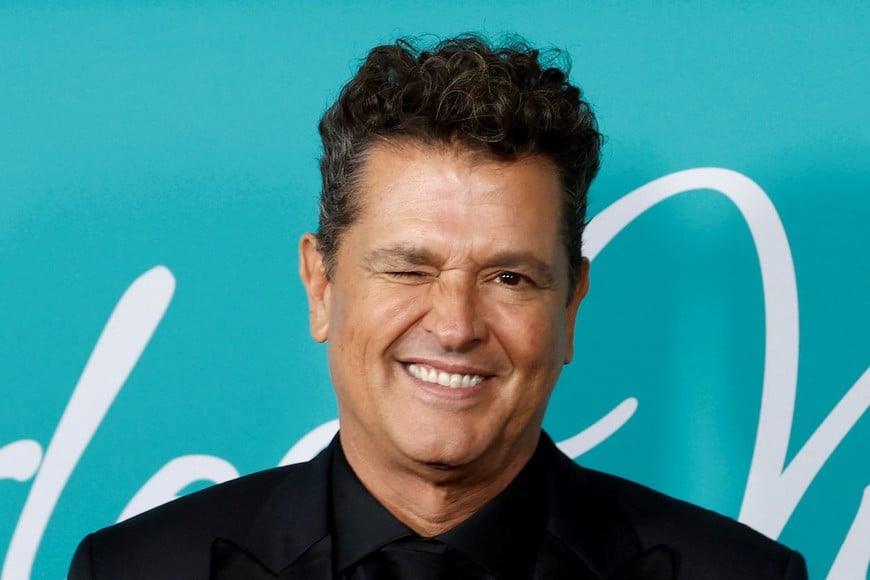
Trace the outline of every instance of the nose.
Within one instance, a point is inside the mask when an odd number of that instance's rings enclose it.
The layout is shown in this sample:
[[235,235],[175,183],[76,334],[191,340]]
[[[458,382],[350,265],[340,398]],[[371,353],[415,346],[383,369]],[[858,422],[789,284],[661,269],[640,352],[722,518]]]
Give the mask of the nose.
[[459,272],[445,272],[440,275],[437,282],[430,286],[430,302],[429,309],[422,320],[423,328],[437,339],[444,351],[462,351],[485,338],[487,327],[483,318],[479,301],[479,296],[474,279]]

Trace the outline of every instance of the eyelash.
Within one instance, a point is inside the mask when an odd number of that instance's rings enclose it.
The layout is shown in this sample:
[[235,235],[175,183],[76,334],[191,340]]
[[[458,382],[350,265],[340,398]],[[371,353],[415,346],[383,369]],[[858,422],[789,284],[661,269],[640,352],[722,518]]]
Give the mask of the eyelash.
[[430,276],[426,273],[421,271],[391,271],[386,273],[390,277],[398,281],[409,283],[421,283]]
[[418,277],[425,276],[424,272],[416,271],[393,271],[387,273],[391,276],[402,278],[405,277]]

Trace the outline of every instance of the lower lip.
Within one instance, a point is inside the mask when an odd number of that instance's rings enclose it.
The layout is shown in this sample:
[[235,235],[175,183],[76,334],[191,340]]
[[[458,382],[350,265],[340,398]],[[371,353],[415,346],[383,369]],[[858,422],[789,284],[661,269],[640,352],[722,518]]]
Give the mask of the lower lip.
[[476,385],[467,387],[460,387],[454,388],[443,386],[437,383],[432,383],[424,381],[412,375],[405,364],[401,364],[402,368],[406,376],[410,378],[417,387],[429,394],[442,400],[465,400],[473,398],[481,392],[490,381],[489,376]]

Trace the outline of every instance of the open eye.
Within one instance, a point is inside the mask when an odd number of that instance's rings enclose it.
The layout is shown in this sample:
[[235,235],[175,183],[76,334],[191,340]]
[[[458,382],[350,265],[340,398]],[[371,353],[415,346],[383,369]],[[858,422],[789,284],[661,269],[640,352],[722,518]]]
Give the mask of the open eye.
[[519,273],[508,271],[498,273],[495,279],[500,283],[509,286],[517,286],[529,281],[527,277]]

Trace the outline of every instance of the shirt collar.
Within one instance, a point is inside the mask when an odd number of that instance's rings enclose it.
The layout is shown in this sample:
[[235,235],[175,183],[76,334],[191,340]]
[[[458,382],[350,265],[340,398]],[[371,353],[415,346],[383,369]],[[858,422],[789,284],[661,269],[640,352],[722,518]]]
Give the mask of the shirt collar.
[[332,522],[335,570],[340,573],[369,554],[400,538],[415,536],[414,532],[398,520],[370,494],[360,481],[348,463],[340,445],[336,445],[335,453],[333,454],[331,478],[333,515]]
[[455,548],[485,567],[501,579],[509,580],[532,577],[539,548],[547,522],[546,481],[545,457],[540,441],[537,448],[530,460],[508,487],[469,518],[454,528],[436,538]]
[[[545,454],[540,441],[532,458],[508,487],[467,520],[435,538],[459,551],[489,570],[499,578],[507,580],[531,577],[547,519]],[[332,493],[335,569],[340,573],[369,554],[398,539],[417,536],[413,531],[399,521],[368,492],[350,467],[338,444],[333,459],[331,480]]]

